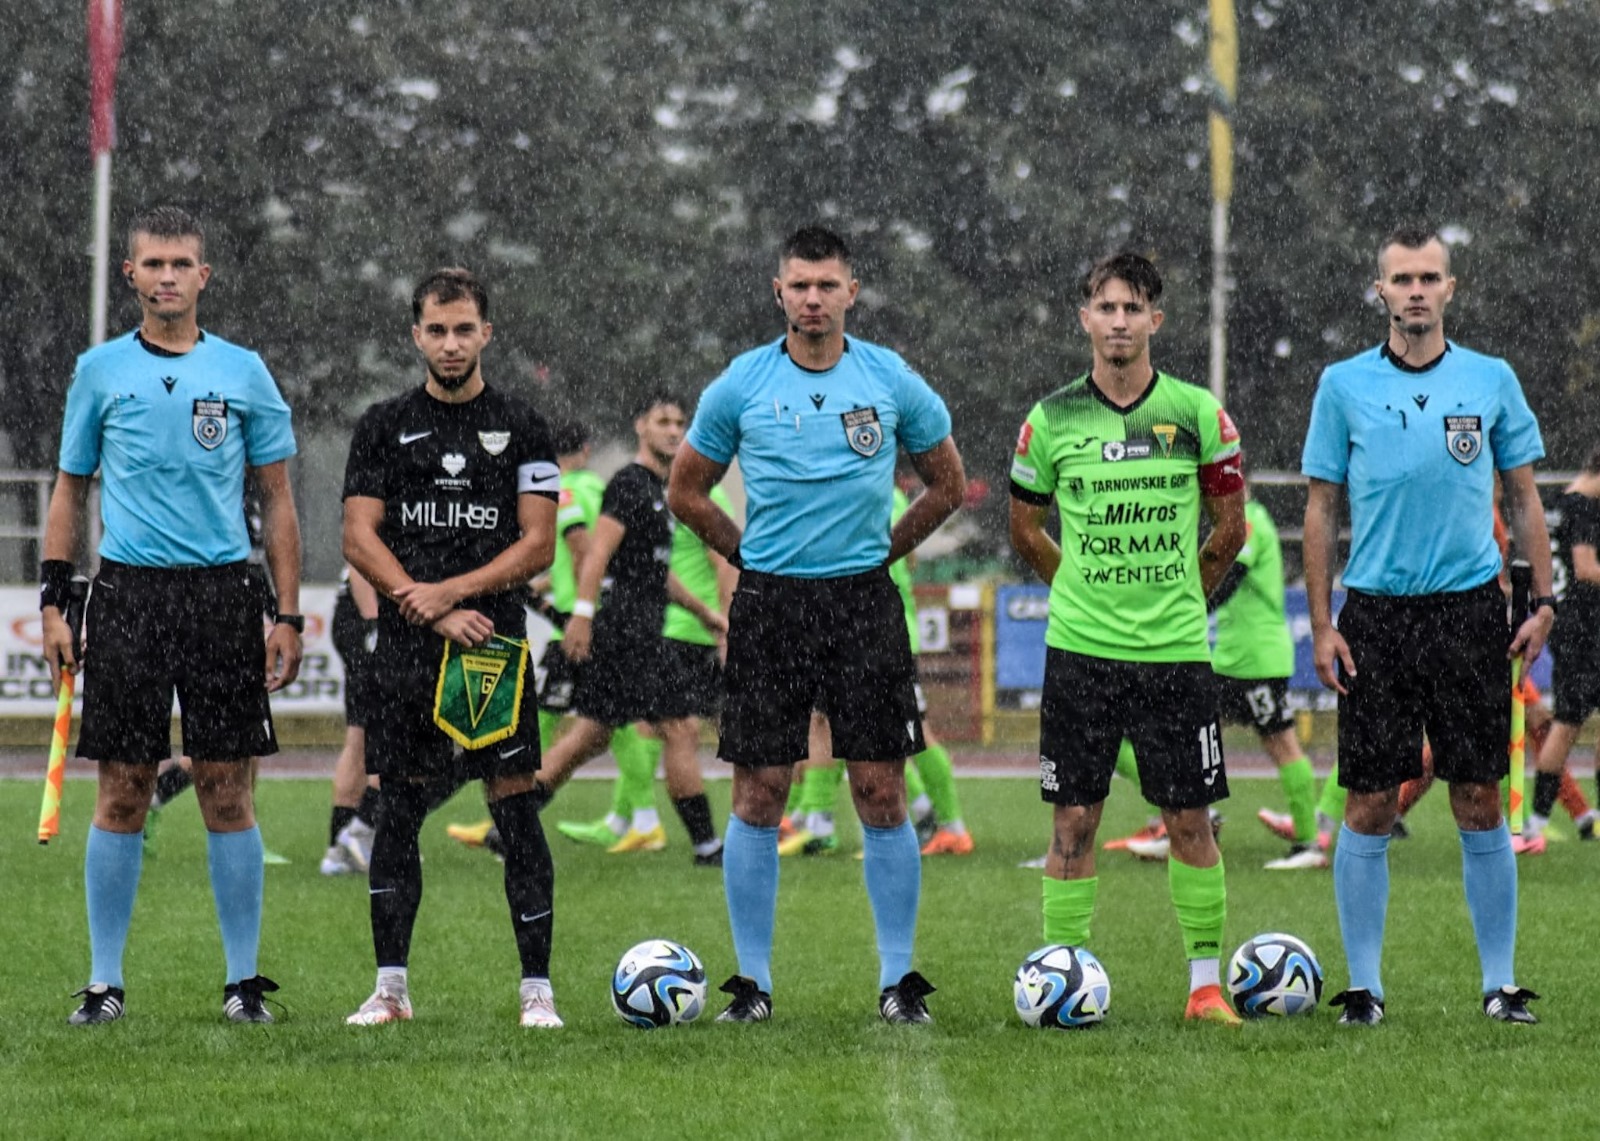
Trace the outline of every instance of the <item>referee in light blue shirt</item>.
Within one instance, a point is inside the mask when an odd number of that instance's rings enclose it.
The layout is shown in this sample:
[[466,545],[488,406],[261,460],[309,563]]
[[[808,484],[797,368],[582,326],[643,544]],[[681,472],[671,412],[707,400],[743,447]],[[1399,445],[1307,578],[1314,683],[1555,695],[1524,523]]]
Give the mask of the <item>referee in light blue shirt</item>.
[[[734,765],[733,803],[725,840],[724,881],[739,971],[722,989],[733,998],[721,1021],[756,1022],[771,1018],[770,960],[778,880],[777,831],[795,763],[806,756],[811,710],[828,716],[836,755],[848,761],[851,790],[864,832],[866,885],[874,916],[880,962],[879,1014],[890,1023],[931,1022],[924,999],[934,989],[911,966],[920,884],[920,856],[904,800],[903,760],[925,747],[914,691],[915,669],[901,603],[886,566],[909,553],[960,506],[966,481],[944,402],[895,352],[844,335],[844,322],[859,289],[846,242],[829,230],[807,226],[785,241],[771,289],[787,324],[783,338],[741,355],[706,391],[672,469],[668,501],[675,516],[742,571],[731,606],[719,755]],[[736,456],[747,494],[747,528],[743,533],[709,496]],[[900,447],[908,452],[926,489],[891,528],[895,458]]]
[[[1455,288],[1448,247],[1431,229],[1407,228],[1393,231],[1379,244],[1376,291],[1390,321],[1385,343],[1324,370],[1315,398],[1301,466],[1310,483],[1305,522],[1305,568],[1319,678],[1339,693],[1340,783],[1350,791],[1334,862],[1335,893],[1350,976],[1349,988],[1334,998],[1344,1024],[1377,1025],[1386,1010],[1380,967],[1389,884],[1386,848],[1402,782],[1421,775],[1422,736],[1431,743],[1437,775],[1447,781],[1462,846],[1465,892],[1481,960],[1484,1013],[1501,1022],[1535,1023],[1526,1003],[1537,996],[1515,983],[1516,869],[1498,787],[1508,768],[1510,657],[1522,652],[1530,663],[1541,651],[1554,619],[1549,542],[1531,465],[1544,456],[1539,430],[1510,366],[1445,340],[1444,315]],[[1498,577],[1502,561],[1493,535],[1494,473],[1500,473],[1516,551],[1534,567],[1533,614],[1512,631]],[[1348,490],[1353,538],[1344,578],[1348,597],[1335,629],[1331,614],[1341,487]]]
[[[92,965],[73,1024],[113,1022],[124,1014],[123,956],[141,868],[143,827],[160,761],[170,756],[170,713],[175,691],[182,716],[183,752],[194,759],[195,786],[208,837],[209,868],[227,967],[222,1013],[232,1022],[272,1022],[262,996],[278,987],[256,971],[262,903],[262,841],[254,820],[250,760],[277,751],[267,695],[295,679],[301,658],[300,539],[286,462],[296,451],[289,410],[259,356],[200,330],[196,303],[210,276],[200,224],[181,209],[161,206],[132,223],[124,275],[143,312],[139,329],[83,354],[67,396],[57,480],[49,506],[40,579],[44,650],[57,684],[62,666],[74,667],[72,641],[63,616],[91,478],[100,472],[103,538],[87,615],[89,657],[78,755],[99,762],[98,794],[86,848],[85,880]],[[261,495],[264,545],[276,594],[276,624],[263,639],[261,598],[247,565],[250,544],[242,504],[247,467]]]

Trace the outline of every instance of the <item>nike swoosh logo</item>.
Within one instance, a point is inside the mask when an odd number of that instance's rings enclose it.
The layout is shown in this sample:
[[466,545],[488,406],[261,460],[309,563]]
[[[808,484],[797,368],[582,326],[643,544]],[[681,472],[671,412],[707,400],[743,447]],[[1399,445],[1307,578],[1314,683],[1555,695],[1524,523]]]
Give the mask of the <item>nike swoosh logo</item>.
[[369,888],[369,896],[374,895],[394,892],[396,889],[392,887],[378,889]]
[[528,746],[524,745],[500,752],[500,760],[508,759],[526,750]]
[[520,914],[520,921],[526,923],[533,922],[541,918],[551,915],[551,911],[548,909],[544,911],[533,915]]
[[399,444],[405,445],[410,443],[432,435],[434,433],[431,430],[418,433],[402,433],[399,438]]

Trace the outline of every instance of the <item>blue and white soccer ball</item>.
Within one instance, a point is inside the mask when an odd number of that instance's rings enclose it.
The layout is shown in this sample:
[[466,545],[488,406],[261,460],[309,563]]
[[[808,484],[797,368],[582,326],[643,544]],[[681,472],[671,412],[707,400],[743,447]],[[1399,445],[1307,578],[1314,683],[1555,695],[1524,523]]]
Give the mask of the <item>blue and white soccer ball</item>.
[[1104,1020],[1109,1010],[1110,982],[1107,972],[1096,957],[1084,948],[1060,945],[1048,945],[1030,954],[1017,971],[1014,985],[1015,1007],[1020,1018],[1029,1026],[1062,1029],[1086,1027]]
[[1231,958],[1228,973],[1228,987],[1238,1014],[1247,1017],[1300,1015],[1313,1011],[1319,1003],[1323,987],[1323,973],[1313,951],[1301,939],[1282,933],[1260,934],[1242,944]]
[[636,945],[623,954],[614,971],[610,992],[614,1008],[624,1022],[641,1029],[653,1029],[693,1021],[704,1009],[707,991],[706,976],[702,963],[692,951],[680,944],[665,939],[653,939]]

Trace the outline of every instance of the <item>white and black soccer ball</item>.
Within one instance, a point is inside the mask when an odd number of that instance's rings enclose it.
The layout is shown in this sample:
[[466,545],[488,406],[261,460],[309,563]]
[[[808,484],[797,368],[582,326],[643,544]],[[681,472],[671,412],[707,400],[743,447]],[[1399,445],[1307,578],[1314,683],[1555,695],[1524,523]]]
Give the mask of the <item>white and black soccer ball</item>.
[[707,990],[705,970],[698,957],[685,946],[666,939],[654,939],[637,944],[624,953],[614,971],[611,987],[612,1002],[617,1014],[627,1023],[640,1029],[653,1029],[693,1021],[704,1009]]
[[1323,987],[1323,974],[1315,955],[1307,944],[1294,936],[1281,933],[1264,933],[1246,941],[1233,955],[1228,968],[1228,987],[1238,1014],[1248,1017],[1301,1015],[1313,1011],[1319,1003]]
[[1062,1029],[1087,1027],[1104,1020],[1109,1010],[1110,994],[1109,976],[1097,958],[1084,948],[1054,944],[1043,947],[1028,956],[1016,972],[1014,987],[1015,1008],[1022,1021],[1029,1026]]

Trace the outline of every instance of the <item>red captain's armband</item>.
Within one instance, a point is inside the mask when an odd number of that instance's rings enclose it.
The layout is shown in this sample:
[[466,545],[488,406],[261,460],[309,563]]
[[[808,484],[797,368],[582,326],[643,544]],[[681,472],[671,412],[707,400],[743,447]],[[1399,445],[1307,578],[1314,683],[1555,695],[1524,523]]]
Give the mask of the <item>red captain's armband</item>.
[[1201,465],[1198,470],[1198,479],[1202,495],[1207,498],[1221,498],[1244,490],[1245,482],[1242,473],[1242,454],[1236,451],[1210,464]]
[[1025,421],[1020,430],[1015,452],[1019,456],[1026,456],[1031,446],[1032,426],[1030,421]]

